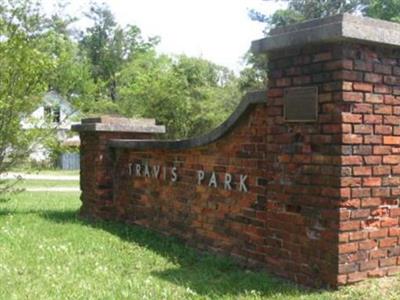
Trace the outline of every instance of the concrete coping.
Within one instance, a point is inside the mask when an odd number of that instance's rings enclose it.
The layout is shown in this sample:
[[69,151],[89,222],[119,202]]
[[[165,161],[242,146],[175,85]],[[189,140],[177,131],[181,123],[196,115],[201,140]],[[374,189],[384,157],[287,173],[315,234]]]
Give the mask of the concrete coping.
[[237,108],[228,119],[219,126],[207,134],[197,137],[180,140],[137,140],[115,139],[110,140],[109,144],[111,148],[142,150],[152,149],[175,150],[181,150],[204,146],[216,141],[232,131],[242,117],[251,111],[253,107],[259,104],[265,104],[267,101],[267,91],[257,91],[253,92],[247,93]]
[[108,115],[104,115],[102,116],[87,118],[82,120],[82,124],[100,123],[113,124],[124,124],[129,125],[133,124],[148,125],[156,125],[156,120],[154,119],[148,119],[144,118],[134,119],[118,116]]
[[374,43],[387,46],[400,47],[400,24],[386,21],[346,14],[343,14],[320,19],[316,19],[293,25],[275,28],[271,30],[266,38],[256,40],[252,42],[251,51],[256,54],[314,43],[342,41],[354,41],[367,43],[369,44]]
[[120,132],[153,133],[165,133],[166,131],[165,126],[161,125],[156,125],[155,119],[131,119],[123,117],[115,116],[101,116],[99,117],[89,118],[81,120],[81,124],[73,125],[72,128],[73,131],[84,132]]

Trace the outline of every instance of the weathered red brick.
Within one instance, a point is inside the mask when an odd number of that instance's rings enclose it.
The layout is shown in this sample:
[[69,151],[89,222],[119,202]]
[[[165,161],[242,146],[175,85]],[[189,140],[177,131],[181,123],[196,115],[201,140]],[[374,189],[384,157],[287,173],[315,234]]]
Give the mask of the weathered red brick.
[[387,256],[387,249],[378,249],[374,250],[371,250],[370,253],[370,258],[372,259],[383,258]]
[[371,189],[369,188],[352,188],[352,197],[356,198],[361,197],[359,198],[367,197],[371,197]]
[[360,221],[342,221],[340,224],[340,230],[343,231],[349,231],[358,230],[360,227]]
[[341,186],[344,187],[348,187],[348,186],[352,187],[357,186],[361,186],[362,181],[361,178],[351,177],[343,177],[339,180],[341,181]]
[[383,80],[383,76],[378,74],[370,73],[366,73],[364,77],[364,79],[366,82],[375,83],[381,83]]
[[[342,165],[361,165],[363,162],[362,156],[343,156],[342,159]],[[356,169],[359,170],[359,168]]]
[[384,164],[399,164],[400,162],[400,155],[386,155],[388,156],[384,156],[383,159]]
[[[368,238],[368,233],[363,231],[358,231],[356,232],[350,232],[349,235],[349,239],[351,242],[356,241],[360,241],[364,240]],[[363,254],[365,253],[360,253],[360,256],[364,258],[363,256],[367,256]]]
[[349,283],[353,283],[361,281],[367,278],[367,272],[357,272],[359,273],[354,273],[348,274],[348,277],[347,282]]
[[385,94],[384,97],[384,103],[390,105],[399,105],[400,103],[400,99],[399,101],[398,97],[391,95]]
[[399,145],[400,143],[400,136],[396,137],[398,136],[384,136],[383,138],[384,144],[389,145]]
[[396,125],[400,124],[400,117],[398,116],[385,116],[387,115],[383,116],[383,120],[384,124]]
[[369,178],[363,178],[363,186],[380,186],[382,182],[382,179],[379,177],[371,177]]
[[392,147],[388,146],[374,146],[373,150],[373,154],[380,155],[387,155],[392,153]]
[[380,64],[374,64],[374,72],[377,73],[390,75],[392,72],[392,66],[388,65]]
[[342,139],[343,144],[362,144],[363,140],[363,136],[362,135],[352,134],[343,134]]
[[380,156],[364,156],[364,161],[366,165],[378,165],[382,163],[382,157]]
[[381,222],[381,226],[384,227],[391,227],[399,225],[399,221],[398,218],[384,218]]
[[364,98],[364,94],[360,92],[343,92],[342,96],[342,100],[344,101],[355,102],[362,102]]
[[353,61],[351,60],[347,60],[339,60],[328,62],[324,64],[324,69],[328,71],[335,70],[345,69],[349,69],[349,70],[353,69]]
[[348,243],[344,244],[340,244],[339,247],[339,252],[340,254],[356,252],[358,249],[358,243]]
[[[370,209],[356,209],[358,210],[353,210],[351,213],[351,219],[359,219],[368,218],[370,214]],[[364,232],[359,232],[356,234],[362,234],[363,237],[365,234]],[[352,239],[353,238],[351,237],[357,233],[353,233],[350,235],[350,239]]]
[[367,124],[381,124],[383,123],[383,119],[382,115],[364,115],[364,123]]
[[381,134],[388,135],[392,134],[393,131],[393,127],[388,125],[376,125],[374,126],[375,130],[375,134]]
[[379,206],[381,203],[381,199],[376,197],[373,197],[369,198],[363,198],[361,201],[361,206],[364,207],[370,207]]
[[374,105],[374,113],[376,114],[380,114],[391,115],[393,112],[392,106],[388,105]]
[[353,84],[353,88],[355,91],[368,92],[372,92],[373,90],[373,84],[360,82],[356,82],[354,83]]
[[360,271],[372,270],[378,268],[379,262],[378,260],[372,260],[368,261],[360,262]]
[[373,104],[359,103],[354,103],[353,106],[352,112],[356,114],[364,113],[368,113],[368,114],[373,112]]
[[368,103],[383,103],[384,99],[383,95],[379,94],[375,94],[369,93],[365,95],[365,101]]
[[372,173],[372,169],[371,167],[367,167],[363,166],[365,167],[355,167],[353,168],[353,172],[355,176],[370,176]]
[[380,267],[383,267],[392,266],[396,265],[397,261],[397,258],[395,257],[391,258],[384,258],[379,260]]
[[373,125],[357,124],[358,125],[354,125],[354,133],[359,134],[372,134],[373,132]]
[[364,135],[363,138],[364,144],[372,144],[370,145],[382,144],[382,137],[378,135]]
[[369,232],[369,238],[372,239],[379,239],[384,238],[388,236],[388,229],[384,229],[386,228],[382,229],[381,229]]
[[391,208],[390,211],[390,216],[393,217],[399,217],[400,215],[400,208],[396,207],[398,208]]
[[389,238],[383,239],[379,241],[379,247],[384,248],[390,247],[396,245],[397,245],[397,239],[398,241],[397,237],[393,238]]
[[391,173],[391,167],[389,166],[374,166],[372,170],[374,171],[372,172],[374,176],[385,175],[390,175]]
[[396,76],[384,76],[384,81],[386,84],[393,85],[399,85],[400,83],[400,77]]
[[389,236],[391,237],[396,236],[394,237],[399,237],[400,235],[400,228],[396,227],[391,227],[393,228],[389,228]]
[[392,92],[392,88],[391,87],[384,84],[375,84],[374,88],[374,92],[377,93],[388,94]]

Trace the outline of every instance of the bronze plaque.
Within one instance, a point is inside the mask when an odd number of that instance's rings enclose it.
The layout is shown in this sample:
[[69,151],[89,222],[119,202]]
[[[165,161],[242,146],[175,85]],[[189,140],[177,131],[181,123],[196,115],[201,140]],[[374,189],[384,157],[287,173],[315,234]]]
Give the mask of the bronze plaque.
[[318,87],[297,87],[295,88],[289,88],[285,89],[284,94],[284,120],[288,122],[313,122],[317,121],[318,117]]

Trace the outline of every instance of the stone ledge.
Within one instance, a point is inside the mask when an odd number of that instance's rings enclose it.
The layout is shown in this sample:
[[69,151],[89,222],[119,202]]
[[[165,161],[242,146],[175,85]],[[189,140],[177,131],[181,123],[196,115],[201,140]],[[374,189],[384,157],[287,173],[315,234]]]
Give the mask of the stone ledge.
[[121,132],[144,133],[165,133],[166,131],[165,126],[161,125],[156,125],[154,119],[131,119],[119,117],[101,116],[103,117],[90,118],[82,120],[82,124],[73,125],[72,128],[73,131],[84,132]]
[[251,48],[252,53],[265,53],[265,52],[315,43],[341,41],[355,41],[369,43],[374,43],[382,45],[400,47],[400,24],[391,22],[364,17],[355,16],[348,14],[343,14],[335,16],[321,19],[317,19],[290,26],[281,27],[271,30],[268,37],[262,39],[253,41]]
[[82,124],[91,124],[95,123],[112,124],[136,125],[156,125],[156,120],[154,119],[133,119],[117,116],[107,115],[102,116],[89,118],[87,118],[82,120]]

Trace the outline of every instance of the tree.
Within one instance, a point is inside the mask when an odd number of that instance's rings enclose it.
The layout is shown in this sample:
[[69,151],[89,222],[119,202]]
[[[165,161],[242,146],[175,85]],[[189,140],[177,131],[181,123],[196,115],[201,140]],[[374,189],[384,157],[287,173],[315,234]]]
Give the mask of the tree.
[[186,56],[171,57],[164,55],[157,55],[153,50],[137,56],[122,70],[119,78],[120,86],[119,92],[120,96],[119,106],[121,114],[130,117],[138,117],[155,118],[167,127],[167,137],[180,138],[202,134],[213,128],[226,119],[239,102],[240,94],[235,76],[225,68],[216,65],[202,59],[186,57]]
[[265,89],[267,76],[267,63],[268,61],[266,55],[262,54],[257,55],[247,52],[244,58],[246,64],[245,68],[241,70],[239,79],[238,80],[239,89],[243,92],[262,90]]
[[73,101],[77,98],[81,98],[88,94],[92,94],[95,89],[95,85],[90,73],[90,65],[86,58],[80,54],[77,44],[71,41],[69,37],[60,34],[54,31],[49,31],[40,38],[40,51],[51,57],[55,67],[48,71],[46,78],[48,89],[56,92],[68,100]]
[[267,23],[267,29],[279,26],[289,25],[311,19],[325,17],[347,12],[350,13],[364,9],[369,4],[370,0],[285,0],[281,1],[277,0],[263,0],[261,1],[269,2],[273,1],[278,2],[287,2],[287,8],[278,10],[271,16],[267,16],[259,11],[253,10],[250,11],[250,16],[252,20]]
[[183,55],[178,56],[173,66],[176,77],[181,78],[185,85],[184,92],[185,97],[190,108],[188,127],[189,130],[185,136],[195,136],[203,134],[214,128],[228,117],[236,107],[240,100],[241,94],[238,88],[238,82],[236,76],[228,69],[201,58],[195,58]]
[[94,24],[85,30],[87,31],[81,35],[80,42],[81,49],[85,52],[91,64],[91,68],[92,76],[96,84],[105,86],[108,95],[112,101],[117,101],[117,75],[126,62],[130,61],[134,55],[145,52],[153,48],[158,42],[158,38],[151,38],[146,41],[141,35],[141,31],[137,26],[129,25],[123,28],[118,25],[109,7],[103,4],[92,3],[89,12],[85,15]]
[[382,19],[395,22],[400,22],[400,0],[370,0],[368,6],[365,7],[364,12],[366,15],[375,18]]
[[44,53],[40,51],[40,37],[43,32],[43,17],[40,13],[40,8],[38,4],[29,0],[9,0],[0,2],[0,63],[1,67],[0,80],[0,173],[3,173],[27,155],[32,144],[33,139],[37,138],[37,132],[33,130],[22,130],[21,120],[29,115],[41,99],[41,93],[46,90],[46,75],[54,66],[50,58]]
[[357,13],[374,18],[396,22],[400,22],[400,0],[333,0],[329,1],[325,0],[285,0],[281,1],[277,0],[261,0],[268,2],[272,1],[279,2],[287,2],[287,8],[278,10],[271,16],[267,16],[259,11],[253,10],[250,11],[250,16],[253,20],[265,23],[267,24],[266,31],[271,28],[279,26],[283,26],[300,22],[311,19],[325,17],[343,13]]
[[120,83],[119,92],[120,96],[119,105],[119,113],[128,117],[133,117],[156,118],[158,122],[167,126],[169,137],[181,136],[187,133],[187,125],[189,113],[189,108],[183,94],[185,88],[180,78],[175,77],[172,68],[172,62],[170,58],[164,55],[159,56],[153,51],[139,55],[127,65],[121,72],[119,78]]

